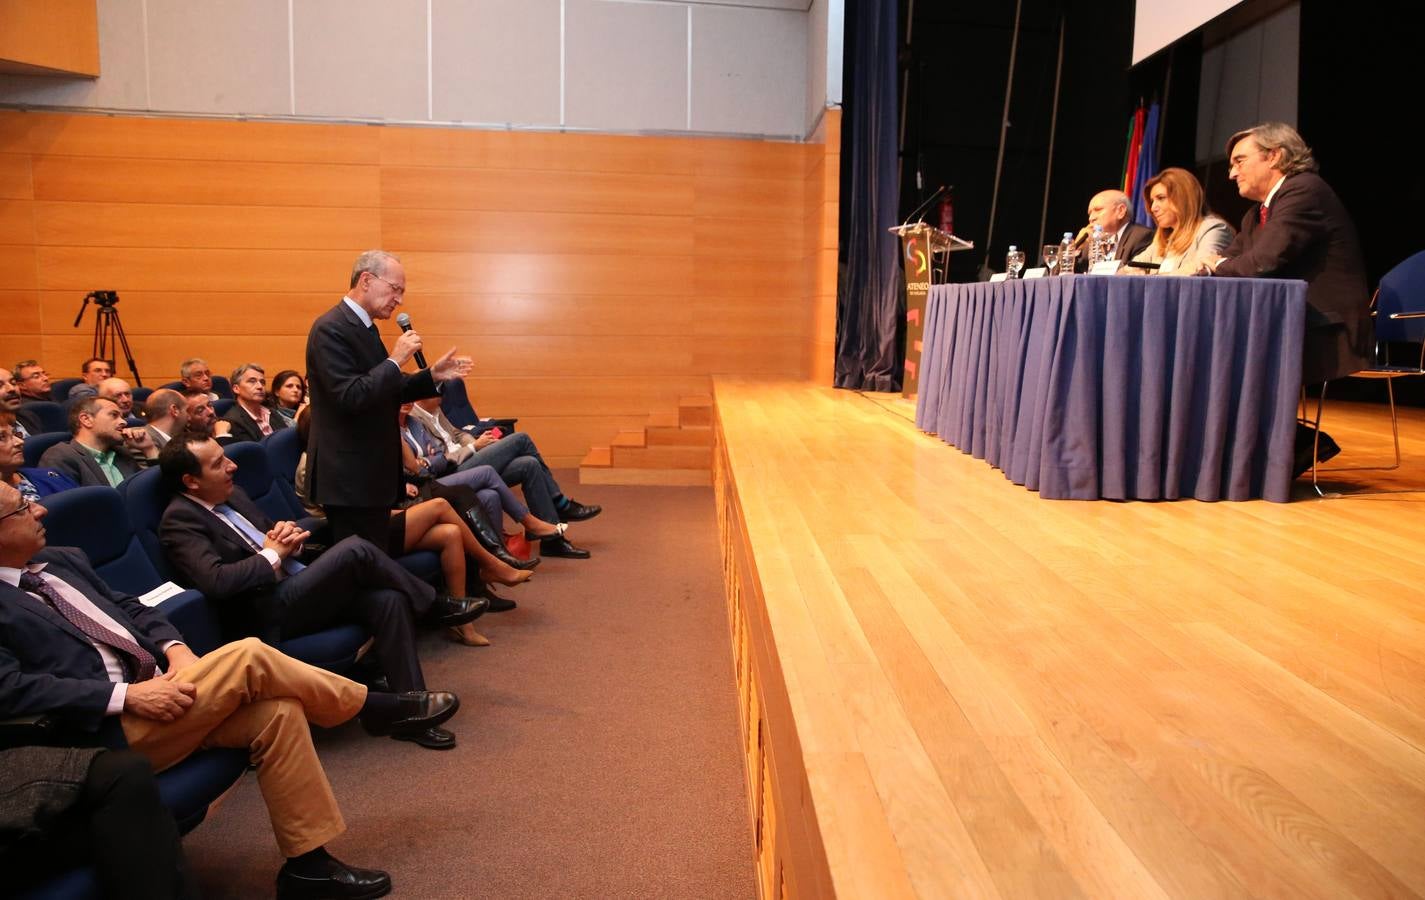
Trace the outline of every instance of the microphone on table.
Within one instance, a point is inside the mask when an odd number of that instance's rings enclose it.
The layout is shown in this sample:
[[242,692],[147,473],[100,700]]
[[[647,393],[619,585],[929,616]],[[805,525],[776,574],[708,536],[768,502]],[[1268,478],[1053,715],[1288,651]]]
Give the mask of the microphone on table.
[[[406,313],[402,312],[395,318],[398,325],[403,332],[408,332],[412,330],[412,326],[410,316]],[[417,349],[414,354],[414,358],[419,368],[424,369],[428,367],[423,352]]]

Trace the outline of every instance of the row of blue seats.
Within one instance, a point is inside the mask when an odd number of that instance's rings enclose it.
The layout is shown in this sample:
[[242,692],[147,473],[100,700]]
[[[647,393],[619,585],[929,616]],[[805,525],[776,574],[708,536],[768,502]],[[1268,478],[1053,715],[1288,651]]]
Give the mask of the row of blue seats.
[[[83,382],[83,378],[65,378],[52,382],[50,392],[54,402],[63,403],[68,399],[70,391],[77,385]],[[229,379],[219,376],[212,376],[212,390],[219,398],[230,399],[234,397]],[[133,392],[135,403],[141,403],[155,389],[146,387],[134,387]],[[181,380],[161,385],[159,389],[171,389],[181,391],[185,389]],[[121,377],[119,373],[115,372],[116,377]]]
[[[47,401],[34,401],[26,404],[25,409],[39,419],[44,435],[61,434],[60,441],[69,437],[69,409],[67,404]],[[236,401],[232,399],[219,399],[212,404],[218,416],[224,416]],[[127,423],[131,427],[143,426],[144,422],[135,416],[130,416]],[[134,405],[136,410],[141,406],[143,401],[135,390]],[[26,465],[35,465],[29,459],[27,447]],[[145,391],[145,398],[149,392]]]

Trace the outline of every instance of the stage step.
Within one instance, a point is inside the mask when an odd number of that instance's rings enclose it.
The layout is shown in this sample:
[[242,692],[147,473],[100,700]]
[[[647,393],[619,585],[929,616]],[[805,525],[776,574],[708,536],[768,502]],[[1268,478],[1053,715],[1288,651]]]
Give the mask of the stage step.
[[614,436],[609,445],[592,447],[581,463],[580,470],[581,482],[595,484],[670,485],[707,485],[711,483],[712,425],[712,398],[706,394],[680,398],[677,411],[662,411],[650,415],[644,428],[622,430]]

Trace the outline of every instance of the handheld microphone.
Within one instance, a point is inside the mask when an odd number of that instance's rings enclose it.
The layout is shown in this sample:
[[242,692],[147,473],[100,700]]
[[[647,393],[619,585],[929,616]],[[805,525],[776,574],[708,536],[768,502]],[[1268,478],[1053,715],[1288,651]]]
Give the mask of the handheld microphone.
[[[402,312],[395,318],[398,325],[403,332],[409,332],[412,328],[410,316],[406,313]],[[424,369],[428,367],[423,352],[418,349],[414,354],[414,358],[419,368]]]

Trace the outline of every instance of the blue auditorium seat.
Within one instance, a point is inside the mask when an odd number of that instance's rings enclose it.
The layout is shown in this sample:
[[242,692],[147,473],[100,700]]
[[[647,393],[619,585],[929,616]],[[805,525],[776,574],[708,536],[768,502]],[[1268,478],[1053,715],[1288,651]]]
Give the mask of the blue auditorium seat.
[[133,388],[132,393],[133,401],[136,409],[141,408],[148,398],[154,392],[153,388],[140,386]]
[[481,419],[468,398],[467,388],[463,381],[459,379],[444,383],[441,393],[441,409],[452,424],[459,428],[470,430],[476,433],[498,426],[506,433],[515,431],[516,418],[489,419]]
[[220,399],[233,400],[235,396],[228,379],[222,376],[215,375],[211,377],[211,389],[213,393],[217,394]]
[[70,439],[70,434],[65,430],[64,432],[47,432],[31,436],[25,439],[23,446],[23,454],[25,466],[33,468],[38,466],[40,457],[51,447]]
[[235,399],[219,399],[213,402],[213,407],[218,417],[223,417],[235,404]]
[[63,403],[68,397],[71,390],[77,385],[83,382],[83,378],[67,378],[60,379],[51,383],[51,396],[55,402]]
[[69,431],[67,412],[60,402],[36,401],[24,404],[25,409],[39,419],[44,432],[59,432],[68,435]]

